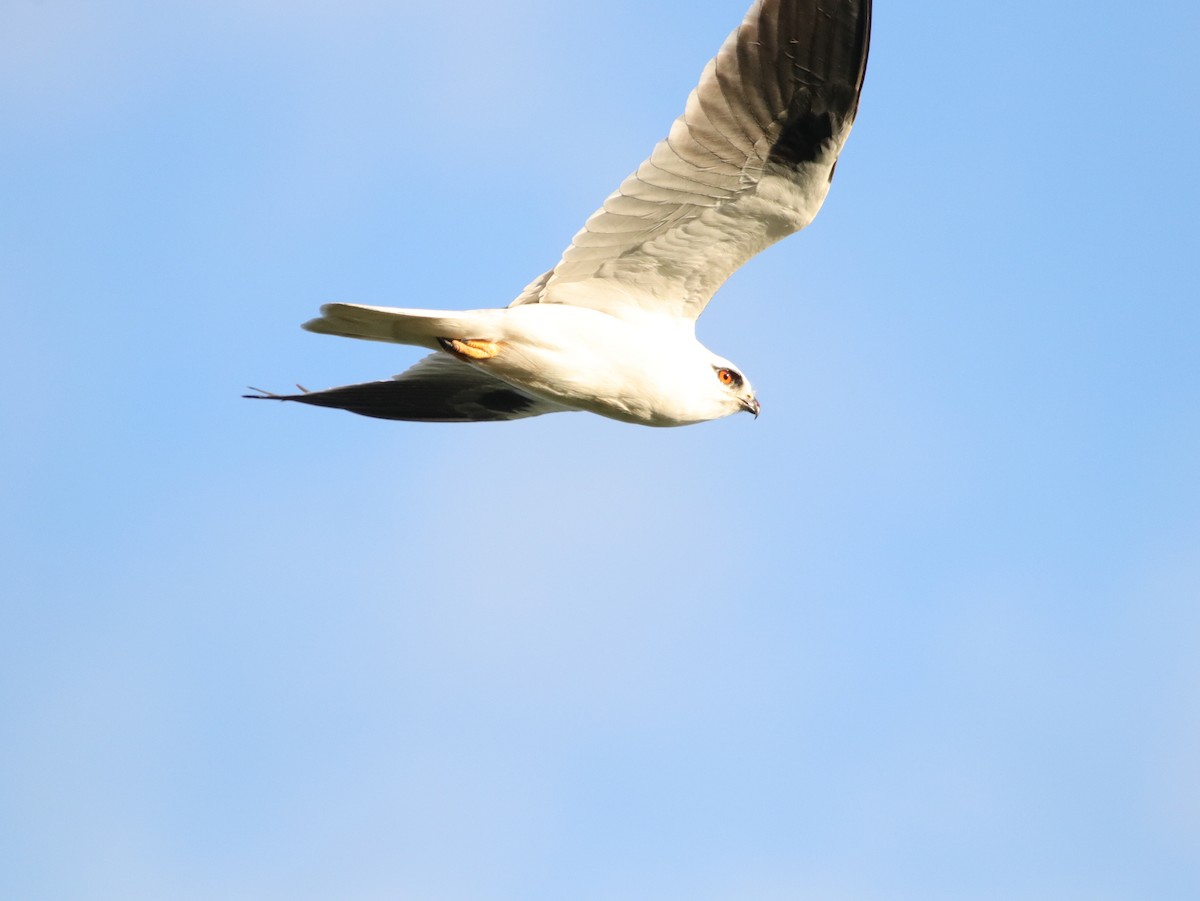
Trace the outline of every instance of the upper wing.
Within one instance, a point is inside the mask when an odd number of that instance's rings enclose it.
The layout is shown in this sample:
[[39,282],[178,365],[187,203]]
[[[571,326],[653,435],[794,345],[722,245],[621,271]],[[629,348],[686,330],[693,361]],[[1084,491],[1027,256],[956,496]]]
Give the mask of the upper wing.
[[497,421],[524,418],[568,409],[557,404],[535,397],[442,352],[437,352],[422,359],[405,372],[391,379],[376,381],[290,395],[280,395],[266,392],[246,397],[289,401],[347,410],[365,416],[395,420],[445,422]]
[[681,116],[648,158],[584,225],[556,267],[529,285],[515,303],[567,303],[624,315],[646,312],[695,319],[728,276],[755,253],[812,222],[826,195],[839,154],[854,122],[868,54],[872,0],[758,0],[704,71]]

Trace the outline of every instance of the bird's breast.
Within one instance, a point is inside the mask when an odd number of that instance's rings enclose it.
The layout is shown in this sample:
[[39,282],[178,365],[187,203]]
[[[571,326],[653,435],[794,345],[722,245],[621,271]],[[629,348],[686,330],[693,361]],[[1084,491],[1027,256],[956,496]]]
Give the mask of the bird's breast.
[[557,304],[532,304],[508,309],[499,343],[501,351],[480,365],[509,382],[555,402],[629,422],[653,425],[675,425],[698,421],[687,408],[689,376],[693,376],[699,345],[689,327],[681,329],[675,324],[624,320],[595,310]]

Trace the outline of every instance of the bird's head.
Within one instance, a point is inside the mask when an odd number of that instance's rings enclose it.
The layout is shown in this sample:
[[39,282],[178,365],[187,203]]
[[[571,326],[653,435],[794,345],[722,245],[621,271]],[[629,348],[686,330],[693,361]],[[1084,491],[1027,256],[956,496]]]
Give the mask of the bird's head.
[[752,386],[740,371],[726,360],[716,358],[711,363],[713,375],[713,391],[723,411],[723,416],[739,412],[750,412],[757,418],[761,408]]

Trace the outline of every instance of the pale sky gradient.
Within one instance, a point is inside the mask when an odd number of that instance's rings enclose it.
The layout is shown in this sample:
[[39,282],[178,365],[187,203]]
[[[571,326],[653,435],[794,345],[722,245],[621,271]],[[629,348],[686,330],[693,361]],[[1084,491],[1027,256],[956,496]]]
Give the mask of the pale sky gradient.
[[576,415],[473,427],[402,424],[239,400],[245,385],[321,387],[386,376],[409,365],[417,351],[306,334],[297,327],[326,300],[447,307],[502,306],[555,259],[585,218],[662,137],[706,61],[745,12],[744,0],[609,0],[603,3],[235,0],[6,0],[0,6],[0,380],[0,548],[0,897],[18,899],[404,899],[434,901],[1190,901],[1200,896],[1200,333],[1197,281],[1200,11],[1194,2],[878,3],[866,95],[826,207],[812,228],[755,259],[728,283],[699,324],[702,341],[743,368],[760,391],[765,414],[666,432]]

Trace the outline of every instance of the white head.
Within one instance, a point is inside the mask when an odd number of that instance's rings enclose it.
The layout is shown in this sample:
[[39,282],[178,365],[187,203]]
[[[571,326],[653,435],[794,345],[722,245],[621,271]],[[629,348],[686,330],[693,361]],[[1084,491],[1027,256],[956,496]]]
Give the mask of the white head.
[[689,347],[681,348],[681,353],[673,360],[658,359],[665,367],[658,372],[668,381],[660,398],[660,410],[669,424],[677,425],[718,419],[740,412],[748,412],[757,417],[761,409],[753,388],[740,369],[728,360],[718,356],[693,339]]
[[715,356],[710,363],[714,397],[722,411],[719,415],[724,416],[739,412],[750,412],[757,418],[761,408],[752,386],[742,373],[728,361]]
[[677,426],[719,419],[740,412],[750,412],[757,418],[760,408],[752,387],[740,370],[727,360],[716,356],[695,341],[672,354],[670,346],[660,346],[655,354],[641,355],[633,389],[625,382],[622,393],[625,398],[636,397],[639,403],[627,407],[615,417],[657,426]]

